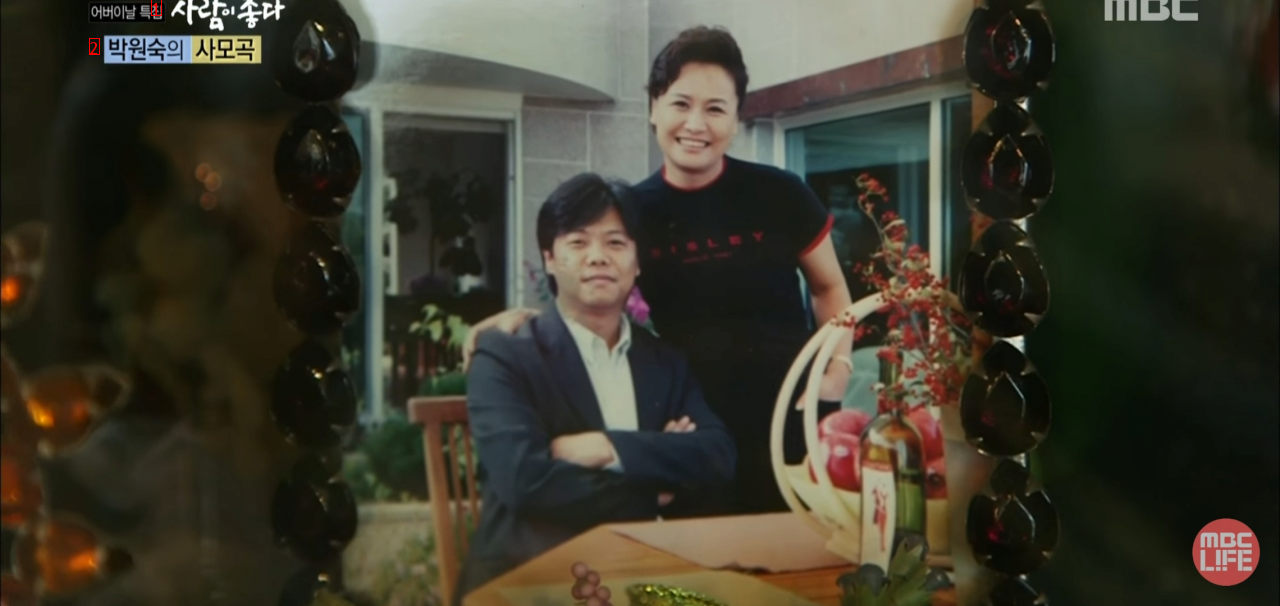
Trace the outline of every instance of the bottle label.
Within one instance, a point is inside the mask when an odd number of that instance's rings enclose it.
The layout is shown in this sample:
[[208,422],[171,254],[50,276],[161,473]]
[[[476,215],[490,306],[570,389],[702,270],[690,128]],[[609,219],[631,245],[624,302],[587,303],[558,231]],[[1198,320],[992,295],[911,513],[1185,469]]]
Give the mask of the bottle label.
[[890,563],[897,513],[897,493],[893,468],[887,464],[879,463],[867,463],[862,466],[862,486],[861,563],[876,565],[887,572]]

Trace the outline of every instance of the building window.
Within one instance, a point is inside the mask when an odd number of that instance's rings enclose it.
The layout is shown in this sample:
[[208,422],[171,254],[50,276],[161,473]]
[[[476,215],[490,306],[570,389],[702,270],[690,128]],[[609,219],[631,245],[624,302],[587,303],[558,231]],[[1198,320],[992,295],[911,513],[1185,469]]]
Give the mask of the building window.
[[910,243],[919,245],[931,254],[935,273],[953,276],[970,245],[968,211],[959,182],[959,158],[970,131],[970,96],[963,87],[950,86],[857,104],[782,120],[777,124],[785,138],[781,159],[787,169],[803,177],[836,217],[832,237],[839,260],[846,271],[853,301],[871,294],[870,289],[852,275],[854,265],[869,262],[879,244],[874,228],[858,206],[855,179],[865,172],[884,184],[909,230]]

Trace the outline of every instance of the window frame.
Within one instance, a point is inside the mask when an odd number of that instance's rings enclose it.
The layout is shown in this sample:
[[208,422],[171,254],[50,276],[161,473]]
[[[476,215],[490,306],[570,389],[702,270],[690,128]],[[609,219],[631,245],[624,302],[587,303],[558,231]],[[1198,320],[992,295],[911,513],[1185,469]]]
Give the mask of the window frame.
[[944,276],[947,239],[944,202],[946,188],[946,153],[944,103],[950,99],[971,94],[971,89],[967,83],[962,81],[930,85],[906,91],[878,96],[868,99],[779,118],[773,121],[773,164],[791,170],[787,163],[787,135],[789,131],[847,119],[861,117],[927,103],[929,107],[929,125],[928,230],[927,239],[931,273],[937,276]]
[[[522,258],[525,243],[523,206],[520,202],[523,182],[522,165],[522,133],[523,98],[521,94],[428,86],[372,83],[344,97],[343,109],[364,114],[368,150],[362,178],[368,180],[366,251],[372,254],[365,261],[372,279],[385,280],[388,270],[394,270],[393,260],[383,255],[383,244],[388,236],[394,237],[394,230],[388,231],[382,218],[391,192],[385,167],[384,115],[395,113],[442,119],[478,120],[505,124],[507,131],[507,195],[504,202],[507,214],[507,275],[506,294],[508,306],[523,299],[525,289]],[[364,363],[366,376],[365,417],[362,422],[380,424],[387,416],[381,356],[384,346],[385,304],[386,284],[363,284],[365,292],[368,352],[379,352],[377,359],[368,356]]]

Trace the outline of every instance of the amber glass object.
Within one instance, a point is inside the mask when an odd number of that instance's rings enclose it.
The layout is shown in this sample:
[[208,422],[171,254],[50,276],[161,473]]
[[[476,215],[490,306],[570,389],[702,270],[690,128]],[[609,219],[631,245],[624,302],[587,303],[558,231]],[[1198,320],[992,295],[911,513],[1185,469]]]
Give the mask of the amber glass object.
[[301,0],[290,4],[280,17],[269,59],[276,82],[290,96],[312,102],[330,101],[337,98],[351,89],[356,80],[360,37],[357,27],[338,0]]
[[16,363],[9,355],[7,350],[0,344],[0,434],[3,443],[16,448],[24,449],[33,445],[37,438],[36,431],[27,415],[22,393],[22,375]]
[[1050,195],[1054,182],[1052,159],[1044,137],[1027,112],[1014,103],[1002,103],[996,105],[968,141],[963,157],[961,175],[966,198],[975,210],[995,220],[1026,219],[1039,210]]
[[977,326],[995,336],[1005,338],[1024,335],[1038,325],[1049,306],[1049,285],[1041,262],[1027,233],[1011,222],[1001,221],[993,224],[984,231],[977,245],[966,257],[960,278],[959,290],[964,307],[972,316]]
[[20,581],[13,577],[7,574],[0,574],[0,606],[35,606],[37,602],[31,592],[30,588]]
[[127,398],[130,387],[129,379],[117,370],[101,365],[54,367],[28,377],[24,384],[24,405],[26,416],[33,428],[41,449],[48,451],[56,451],[76,444],[88,434],[99,418],[122,403]]
[[0,445],[0,522],[6,527],[18,527],[30,520],[40,509],[42,502],[42,495],[37,468],[34,460],[8,445]]
[[314,218],[329,218],[342,214],[349,205],[362,171],[362,167],[358,149],[343,120],[330,109],[322,105],[311,105],[298,115],[289,125],[279,141],[275,155],[274,173],[285,202],[292,208]]
[[1046,87],[1055,60],[1055,42],[1048,20],[1040,9],[1028,8],[1031,0],[990,0],[972,12],[964,37],[964,62],[969,79],[982,94],[997,101],[1010,101],[1024,98],[1033,92]]
[[997,572],[1013,575],[1027,574],[1037,569],[1050,558],[1058,540],[1059,528],[1057,512],[1045,493],[1032,485],[1029,470],[1012,459],[1004,459],[997,466],[990,479],[990,490],[973,498],[968,511],[967,532],[970,545],[978,562]]
[[277,426],[286,436],[298,444],[310,448],[329,448],[338,444],[343,431],[355,421],[357,404],[353,385],[341,362],[323,346],[309,338],[292,351],[275,376],[272,412]]
[[64,596],[82,591],[102,579],[127,569],[133,563],[126,553],[103,545],[93,531],[69,519],[42,519],[24,528],[14,546],[13,557],[18,579],[32,588],[38,596]]
[[353,260],[336,239],[328,233],[319,222],[311,222],[293,237],[285,253],[278,261],[274,275],[274,297],[282,314],[297,329],[312,336],[336,332],[360,307],[360,280]]
[[306,455],[278,486],[272,499],[271,510],[272,526],[279,544],[289,548],[298,558],[311,563],[324,563],[336,557],[354,537],[357,526],[357,511],[354,496],[345,484],[334,477],[319,458],[313,455]]
[[6,327],[26,316],[30,311],[36,298],[39,280],[43,272],[47,230],[42,223],[23,223],[0,237],[0,326]]
[[964,385],[960,400],[960,418],[967,440],[982,453],[991,456],[1013,456],[1023,454],[1035,448],[1047,435],[1051,420],[1051,405],[1047,385],[1024,354],[1006,341],[999,341],[987,351]]

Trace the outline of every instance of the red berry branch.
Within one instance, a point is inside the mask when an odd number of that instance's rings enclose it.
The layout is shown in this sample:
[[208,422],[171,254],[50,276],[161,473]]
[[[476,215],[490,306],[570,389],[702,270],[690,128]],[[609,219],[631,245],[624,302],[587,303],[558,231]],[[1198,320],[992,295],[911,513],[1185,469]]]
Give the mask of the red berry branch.
[[[907,245],[909,235],[905,221],[891,208],[888,190],[866,172],[854,179],[860,192],[858,199],[859,206],[876,228],[882,244],[869,263],[858,263],[854,269],[864,283],[879,292],[885,302],[887,333],[878,357],[899,365],[902,370],[894,384],[879,387],[878,402],[881,411],[912,401],[944,405],[958,402],[960,391],[971,365],[970,346],[972,327],[956,295],[950,291],[948,280],[930,272],[930,256],[917,245]],[[864,337],[871,329],[860,325],[855,330],[855,341]]]

